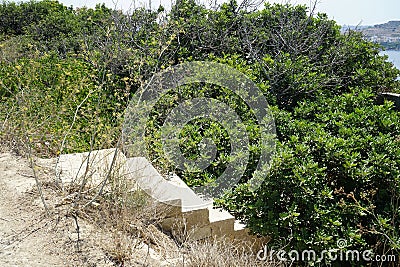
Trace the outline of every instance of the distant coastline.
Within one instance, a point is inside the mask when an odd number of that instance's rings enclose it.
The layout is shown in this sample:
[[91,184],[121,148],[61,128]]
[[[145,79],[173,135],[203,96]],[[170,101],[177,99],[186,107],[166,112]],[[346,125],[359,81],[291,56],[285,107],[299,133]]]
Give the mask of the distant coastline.
[[342,31],[345,31],[349,29],[359,31],[363,33],[367,39],[373,42],[378,43],[383,46],[387,50],[400,51],[400,20],[398,21],[390,21],[386,23],[370,26],[352,26],[346,25],[342,26]]

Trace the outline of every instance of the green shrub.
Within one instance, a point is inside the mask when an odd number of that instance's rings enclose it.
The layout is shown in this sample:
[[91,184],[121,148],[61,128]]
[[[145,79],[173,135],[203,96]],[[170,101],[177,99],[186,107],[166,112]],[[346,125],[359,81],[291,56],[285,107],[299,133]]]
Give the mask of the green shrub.
[[[350,249],[373,249],[377,253],[399,250],[399,212],[400,186],[399,115],[388,102],[383,105],[373,105],[376,92],[399,90],[398,71],[379,54],[380,47],[365,40],[356,32],[341,34],[338,25],[323,14],[309,15],[306,6],[276,5],[266,4],[263,9],[254,11],[239,8],[235,1],[223,4],[218,10],[208,9],[190,0],[178,1],[170,13],[140,9],[127,14],[98,5],[95,9],[72,9],[54,1],[46,0],[38,2],[16,3],[3,2],[0,6],[0,132],[1,142],[30,144],[39,155],[53,156],[60,153],[86,151],[92,148],[106,148],[116,143],[128,97],[141,86],[145,86],[154,73],[179,63],[197,60],[216,61],[238,69],[256,83],[274,108],[278,138],[278,152],[268,173],[256,173],[265,183],[255,192],[250,191],[245,182],[251,177],[261,150],[258,143],[259,131],[250,111],[237,96],[225,88],[200,84],[180,88],[183,95],[169,94],[159,102],[147,124],[147,136],[152,159],[162,168],[176,171],[163,156],[159,130],[168,112],[186,99],[203,96],[218,99],[233,108],[247,124],[251,147],[251,158],[239,186],[218,202],[246,221],[254,232],[272,236],[272,244],[276,246],[288,242],[291,248],[301,249],[310,248],[317,250],[335,248],[337,238],[347,239]],[[195,159],[199,154],[198,145],[205,136],[217,143],[217,160],[204,172],[178,172],[189,185],[198,185],[213,182],[229,162],[230,137],[218,122],[197,119],[184,127],[180,146],[186,157]]]
[[[123,113],[126,94],[119,83],[113,85],[112,75],[107,75],[104,83],[99,83],[98,72],[88,64],[78,59],[70,58],[63,60],[54,55],[47,55],[34,59],[21,59],[12,64],[4,63],[0,65],[0,74],[2,78],[0,82],[1,109],[5,111],[0,114],[5,122],[1,130],[2,140],[18,140],[23,143],[28,139],[38,154],[49,156],[67,152],[87,151],[92,147],[106,148],[116,142]],[[60,151],[63,141],[65,137],[63,151]]]
[[245,184],[239,186],[220,201],[222,205],[233,211],[245,221],[254,232],[273,237],[271,245],[277,247],[287,245],[288,250],[295,249],[300,250],[313,249],[319,252],[325,249],[335,249],[337,240],[344,239],[349,243],[345,249],[371,249],[378,254],[393,252],[398,253],[400,248],[400,234],[399,230],[400,218],[400,114],[393,109],[393,103],[387,102],[383,105],[374,105],[374,95],[371,90],[354,89],[351,93],[331,98],[321,97],[315,101],[304,101],[291,113],[275,109],[277,132],[280,140],[277,153],[269,173],[257,173],[265,179],[263,185],[255,192],[251,192]]
[[19,3],[3,1],[0,6],[0,33],[7,35],[21,35],[26,33],[26,29],[30,26],[37,23],[41,20],[48,16],[51,11],[55,9],[64,9],[65,7],[61,4],[56,1],[44,0],[46,1],[35,1],[23,2]]

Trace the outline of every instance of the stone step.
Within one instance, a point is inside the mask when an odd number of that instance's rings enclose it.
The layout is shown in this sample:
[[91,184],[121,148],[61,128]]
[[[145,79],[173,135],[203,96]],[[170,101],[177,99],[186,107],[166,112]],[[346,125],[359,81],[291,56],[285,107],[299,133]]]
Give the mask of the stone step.
[[209,206],[212,202],[203,199],[196,195],[179,177],[175,176],[168,177],[168,180],[161,175],[145,157],[136,157],[134,158],[127,158],[126,165],[130,176],[138,183],[139,187],[158,201],[165,203],[175,199],[180,199],[181,201],[182,212],[195,211],[193,210],[203,209]]
[[218,221],[214,222],[202,227],[193,228],[192,230],[187,232],[188,239],[192,241],[196,241],[208,239],[216,237],[226,237],[232,235],[233,231],[233,230],[232,226],[234,222],[233,218],[232,220]]
[[196,210],[188,211],[165,218],[161,223],[163,229],[170,232],[177,231],[183,234],[184,232],[191,231],[194,229],[205,226],[209,224],[209,209],[198,209]]
[[[183,217],[185,218],[184,223],[179,224],[180,220],[170,218],[164,221],[163,229],[171,232],[175,232],[175,235],[185,236],[185,239],[192,240],[200,240],[207,239],[213,237],[231,236],[234,232],[234,228],[235,218],[228,212],[224,210],[220,209],[214,209],[211,205],[207,209],[201,210],[204,211],[204,215],[197,214],[193,214],[190,212],[184,212]],[[201,218],[201,224],[195,219],[199,218],[196,216],[205,216]],[[207,219],[207,223],[204,223],[204,219]]]
[[209,216],[209,220],[212,231],[212,235],[221,236],[228,236],[234,233],[234,228],[235,218],[228,211],[218,208],[214,208],[210,207],[209,210],[210,215]]
[[59,179],[65,184],[73,182],[80,182],[83,178],[87,179],[88,185],[98,185],[104,181],[108,174],[122,176],[126,174],[125,164],[126,158],[119,150],[113,149],[104,149],[102,150],[94,150],[90,152],[67,154],[62,154],[56,161],[56,172]]
[[[95,186],[102,183],[108,174],[124,176],[132,181],[132,190],[142,189],[153,197],[160,204],[160,209],[165,210],[165,219],[160,223],[163,229],[184,240],[202,240],[214,237],[220,237],[224,236],[229,238],[234,242],[240,242],[253,249],[261,247],[268,241],[268,238],[260,238],[251,234],[245,225],[236,220],[229,212],[222,209],[214,208],[211,200],[200,197],[190,188],[177,175],[170,175],[165,178],[161,175],[147,159],[143,157],[127,158],[120,152],[113,149],[105,149],[90,152],[61,155],[57,165],[59,172],[60,179],[65,183],[76,181],[84,177],[88,177],[88,181]],[[109,171],[113,162],[112,172]]]

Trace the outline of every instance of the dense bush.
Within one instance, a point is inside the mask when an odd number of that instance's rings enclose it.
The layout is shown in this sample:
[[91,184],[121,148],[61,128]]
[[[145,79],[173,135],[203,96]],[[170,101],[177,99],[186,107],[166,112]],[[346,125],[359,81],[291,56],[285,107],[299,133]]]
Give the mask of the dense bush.
[[[265,181],[259,191],[251,192],[245,182],[251,178],[260,152],[258,128],[248,107],[227,89],[203,84],[182,87],[181,95],[171,93],[159,102],[147,124],[147,136],[151,156],[160,169],[170,168],[161,148],[159,129],[168,111],[186,99],[202,95],[218,99],[233,108],[247,124],[251,140],[251,158],[240,185],[218,202],[245,220],[254,232],[272,236],[271,245],[277,246],[288,243],[291,248],[320,250],[335,247],[337,238],[348,239],[349,248],[372,249],[377,253],[399,250],[399,213],[400,185],[399,116],[388,102],[383,105],[373,105],[378,92],[399,90],[398,71],[379,54],[379,46],[364,40],[358,32],[340,33],[339,26],[323,14],[309,14],[306,6],[278,5],[267,4],[261,9],[253,9],[230,1],[215,9],[207,8],[190,0],[179,0],[168,13],[161,6],[157,11],[140,8],[127,14],[98,5],[95,9],[66,7],[55,0],[19,3],[3,2],[0,6],[0,134],[2,143],[29,144],[37,154],[52,156],[65,152],[75,152],[108,147],[117,143],[125,109],[131,95],[147,83],[154,73],[179,63],[197,60],[220,62],[237,69],[256,83],[271,105],[276,119],[278,148],[270,173],[255,173]],[[229,162],[230,138],[219,123],[205,120],[194,120],[183,129],[181,149],[188,158],[195,158],[199,155],[197,147],[204,137],[212,138],[218,149],[216,160],[205,172],[178,172],[189,185],[199,185],[213,181]]]
[[103,83],[99,83],[96,70],[82,60],[71,58],[63,61],[54,55],[45,55],[45,56],[33,59],[21,59],[11,64],[0,64],[1,79],[0,83],[1,111],[0,118],[4,121],[0,134],[9,141],[29,142],[37,153],[48,156],[71,152],[86,151],[91,147],[108,147],[115,143],[119,132],[118,127],[121,123],[123,107],[124,100],[127,96],[125,90],[112,90],[113,81],[110,74]]
[[[46,1],[36,1],[22,2],[17,4],[12,2],[3,1],[0,7],[0,33],[7,35],[19,35],[26,34],[29,27],[31,27],[52,14],[56,14],[60,11],[67,10],[67,8],[60,4],[56,1],[44,0]],[[71,13],[73,9],[69,9]]]
[[387,102],[383,105],[374,105],[375,98],[372,89],[354,89],[352,92],[331,98],[321,97],[314,101],[304,101],[291,113],[284,111],[275,110],[277,130],[280,140],[277,153],[269,173],[257,173],[265,179],[262,187],[255,192],[251,192],[246,185],[239,186],[220,202],[246,221],[255,232],[272,236],[274,240],[271,245],[278,247],[288,245],[288,251],[292,248],[300,251],[311,248],[319,251],[337,248],[336,241],[343,238],[349,242],[345,249],[375,249],[376,253],[398,252],[400,245],[400,235],[399,231],[400,161],[400,114],[393,109],[393,103]]

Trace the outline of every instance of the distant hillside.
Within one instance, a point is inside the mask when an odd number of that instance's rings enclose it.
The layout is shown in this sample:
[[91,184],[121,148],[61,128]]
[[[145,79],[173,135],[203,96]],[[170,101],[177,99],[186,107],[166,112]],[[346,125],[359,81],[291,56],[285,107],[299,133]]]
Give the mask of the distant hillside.
[[361,31],[369,40],[379,43],[384,46],[388,50],[400,50],[400,21],[389,21],[389,22],[372,26],[357,28],[356,29]]
[[367,25],[368,26],[364,25],[356,25],[358,26],[350,25],[342,25],[341,31],[344,32],[346,32],[348,30],[358,30],[358,31],[368,28],[373,26]]

